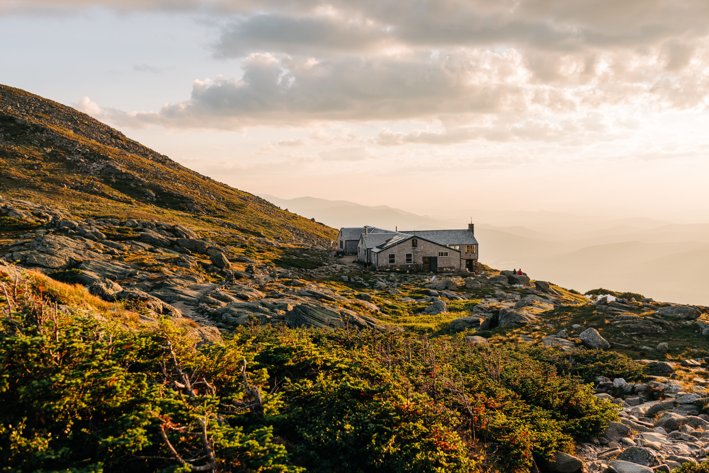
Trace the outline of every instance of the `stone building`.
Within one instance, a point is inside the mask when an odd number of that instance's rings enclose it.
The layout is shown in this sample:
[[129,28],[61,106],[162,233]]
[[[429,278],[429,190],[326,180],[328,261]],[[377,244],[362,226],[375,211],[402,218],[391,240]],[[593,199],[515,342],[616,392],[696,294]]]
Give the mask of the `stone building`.
[[474,271],[478,258],[478,243],[474,235],[474,227],[471,223],[467,229],[453,230],[399,231],[391,231],[369,227],[363,227],[357,245],[357,260],[361,263],[378,269],[408,271],[445,272]]
[[375,227],[365,226],[363,227],[344,227],[340,229],[338,236],[338,253],[345,255],[357,255],[358,251],[358,245],[360,237],[363,234],[374,232],[389,232]]

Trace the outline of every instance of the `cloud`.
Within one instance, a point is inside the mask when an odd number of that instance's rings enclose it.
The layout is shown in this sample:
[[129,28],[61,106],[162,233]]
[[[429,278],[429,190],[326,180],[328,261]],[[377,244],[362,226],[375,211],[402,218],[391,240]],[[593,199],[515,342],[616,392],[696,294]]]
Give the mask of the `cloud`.
[[103,116],[103,109],[95,102],[90,98],[90,97],[86,96],[82,98],[77,103],[73,104],[74,108],[82,112],[97,118]]
[[221,52],[231,54],[269,51],[292,52],[297,49],[306,55],[326,48],[360,50],[374,44],[394,42],[411,46],[436,47],[473,47],[497,45],[569,51],[593,48],[626,47],[633,48],[659,44],[671,38],[686,40],[706,36],[709,32],[709,2],[701,0],[419,0],[414,3],[397,0],[245,0],[5,0],[0,6],[0,13],[30,13],[38,11],[70,12],[80,9],[103,7],[121,11],[197,12],[214,15],[234,14],[240,18],[225,29],[218,44]]
[[460,55],[443,55],[417,54],[394,57],[345,58],[323,61],[266,54],[252,54],[242,61],[243,76],[238,79],[219,78],[195,81],[189,101],[166,106],[156,114],[136,114],[136,119],[148,122],[172,123],[176,125],[228,127],[260,123],[296,124],[312,121],[363,120],[383,120],[457,113],[493,113],[523,107],[521,93],[513,83],[478,82],[475,61],[485,62],[483,58]]
[[[134,126],[157,124],[168,126],[230,129],[254,125],[300,125],[317,122],[405,120],[451,120],[449,131],[380,137],[381,143],[416,142],[460,142],[476,139],[517,139],[539,116],[554,122],[553,114],[581,114],[623,106],[641,114],[658,110],[708,107],[709,81],[705,65],[709,62],[709,1],[699,0],[419,0],[410,3],[396,0],[117,0],[12,0],[0,4],[0,12],[69,11],[100,6],[120,11],[196,12],[211,17],[214,36],[209,52],[221,60],[221,69],[238,73],[195,80],[190,96],[151,113],[125,113],[103,110],[114,122]],[[506,119],[508,127],[494,126],[492,131],[461,126],[475,114]],[[156,67],[143,64],[134,67],[138,72],[160,72]],[[553,127],[535,130],[530,139],[552,133]]]
[[391,42],[384,25],[380,25],[361,17],[347,18],[333,14],[314,16],[290,16],[279,14],[259,14],[242,18],[224,28],[215,49],[217,56],[224,57],[241,57],[255,51],[275,51],[294,54],[306,52],[310,55],[328,52],[364,51],[384,47]]
[[554,120],[547,117],[515,121],[502,119],[489,120],[475,126],[446,127],[440,130],[417,130],[404,133],[400,132],[384,131],[377,136],[375,143],[386,146],[398,146],[411,144],[442,145],[453,145],[478,140],[503,143],[516,142],[531,142],[535,141],[564,143],[566,137],[573,136],[577,145],[581,136],[595,135],[607,131],[604,127],[588,127],[588,122],[580,123],[577,119]]

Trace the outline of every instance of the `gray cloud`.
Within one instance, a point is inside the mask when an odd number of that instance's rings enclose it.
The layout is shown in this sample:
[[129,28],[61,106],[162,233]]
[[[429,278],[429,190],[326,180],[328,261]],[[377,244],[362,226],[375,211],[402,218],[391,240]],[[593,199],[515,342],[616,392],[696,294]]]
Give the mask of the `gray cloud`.
[[228,127],[266,122],[286,124],[307,121],[397,119],[442,114],[493,113],[518,108],[523,105],[521,92],[515,85],[500,83],[476,83],[471,73],[475,68],[468,56],[441,56],[419,55],[391,58],[357,59],[352,58],[324,61],[278,57],[267,54],[254,54],[242,61],[243,77],[237,80],[221,79],[195,83],[189,101],[164,107],[159,113],[138,115],[135,119],[147,122],[169,122],[177,125]]
[[7,0],[0,4],[0,13],[29,13],[41,10],[58,12],[97,7],[106,7],[122,11],[155,10],[171,12],[183,11],[238,15],[240,19],[224,30],[219,46],[221,53],[237,54],[259,51],[281,51],[298,49],[306,55],[331,46],[336,50],[352,47],[355,51],[377,42],[394,40],[404,44],[432,47],[496,45],[522,46],[556,50],[574,50],[597,47],[641,47],[673,39],[686,39],[706,36],[709,32],[709,2],[702,0],[421,0],[412,3],[395,0],[246,0]]
[[216,47],[216,55],[224,57],[240,57],[246,55],[254,50],[293,53],[321,54],[327,52],[362,50],[370,50],[384,45],[391,41],[383,25],[376,25],[361,18],[352,18],[344,19],[331,17],[297,16],[288,16],[280,14],[256,14],[239,20],[224,28]]
[[511,142],[520,141],[563,142],[567,136],[573,135],[577,139],[582,135],[594,135],[607,130],[600,128],[593,128],[587,127],[575,120],[565,120],[560,123],[553,123],[547,120],[521,120],[516,122],[504,119],[499,119],[494,121],[475,126],[465,126],[448,128],[438,131],[421,130],[405,133],[398,133],[387,131],[380,133],[376,140],[377,144],[388,146],[398,146],[410,144],[445,145],[459,144],[476,140],[484,140],[492,142]]
[[244,17],[223,30],[218,49],[221,54],[234,56],[253,51],[276,51],[311,55],[327,50],[340,51],[344,49],[358,51],[380,44],[395,44],[429,48],[499,46],[533,48],[554,51],[576,51],[610,47],[641,48],[655,45],[672,38],[686,40],[709,35],[709,3],[703,0],[592,0],[520,0],[516,1],[446,0],[423,0],[413,3],[390,0],[364,0],[356,2],[336,0],[329,2],[288,2],[284,5],[263,2],[256,14],[243,1],[232,4]]
[[[125,11],[199,12],[227,20],[214,22],[216,40],[212,45],[215,56],[239,60],[243,73],[236,77],[196,81],[188,100],[163,107],[159,112],[128,115],[113,111],[114,121],[134,125],[157,123],[179,126],[230,128],[264,123],[296,125],[313,121],[419,119],[501,114],[517,123],[542,112],[567,113],[620,105],[681,109],[707,106],[709,83],[704,70],[709,59],[709,2],[702,0],[421,0],[412,3],[399,0],[86,0],[11,0],[0,3],[0,13],[30,13],[38,10],[67,11],[99,6]],[[381,137],[382,141],[449,141],[475,139],[480,130],[459,130],[440,136]],[[504,134],[498,135],[513,140],[521,133]]]

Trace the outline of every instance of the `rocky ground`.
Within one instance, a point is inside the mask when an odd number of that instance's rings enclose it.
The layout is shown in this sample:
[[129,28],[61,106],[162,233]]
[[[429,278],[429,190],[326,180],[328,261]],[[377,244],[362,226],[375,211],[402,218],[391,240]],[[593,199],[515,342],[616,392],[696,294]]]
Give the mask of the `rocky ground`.
[[603,436],[590,443],[577,446],[579,455],[584,460],[589,473],[612,471],[618,473],[648,473],[654,471],[667,472],[685,463],[693,463],[706,459],[709,452],[709,417],[706,413],[707,394],[705,389],[686,389],[678,382],[662,377],[657,377],[652,381],[645,383],[627,383],[622,377],[614,380],[599,378],[597,382],[598,396],[611,399],[622,408],[620,422],[612,423]]
[[622,409],[620,422],[612,424],[603,437],[578,446],[576,457],[561,455],[548,471],[629,472],[667,471],[684,462],[705,459],[709,448],[707,389],[709,350],[709,316],[705,307],[660,303],[638,295],[603,295],[585,296],[544,281],[532,281],[529,277],[483,267],[475,274],[452,276],[371,272],[323,251],[302,250],[309,258],[298,256],[298,248],[292,249],[290,259],[273,260],[248,251],[248,241],[241,246],[220,244],[183,226],[150,220],[110,218],[78,218],[65,211],[16,200],[0,200],[0,259],[45,273],[56,279],[85,285],[92,293],[108,301],[122,301],[131,308],[139,308],[144,317],[186,317],[204,325],[225,329],[239,325],[258,323],[281,323],[293,326],[341,327],[347,325],[385,329],[409,328],[447,334],[462,333],[472,344],[491,343],[498,339],[512,339],[570,350],[582,348],[619,351],[645,362],[649,379],[642,383],[629,383],[622,379],[596,379],[597,396],[612,398]]

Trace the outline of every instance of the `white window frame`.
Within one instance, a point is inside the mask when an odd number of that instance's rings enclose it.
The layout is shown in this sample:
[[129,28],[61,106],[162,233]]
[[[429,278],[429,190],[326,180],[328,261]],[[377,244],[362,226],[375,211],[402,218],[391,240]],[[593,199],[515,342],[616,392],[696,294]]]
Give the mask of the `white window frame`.
[[438,254],[439,257],[445,257],[449,256],[449,252],[447,251],[439,251]]
[[388,256],[388,264],[391,265],[396,264],[396,256],[394,253],[390,253]]
[[413,253],[407,253],[406,252],[405,257],[406,264],[413,264]]

